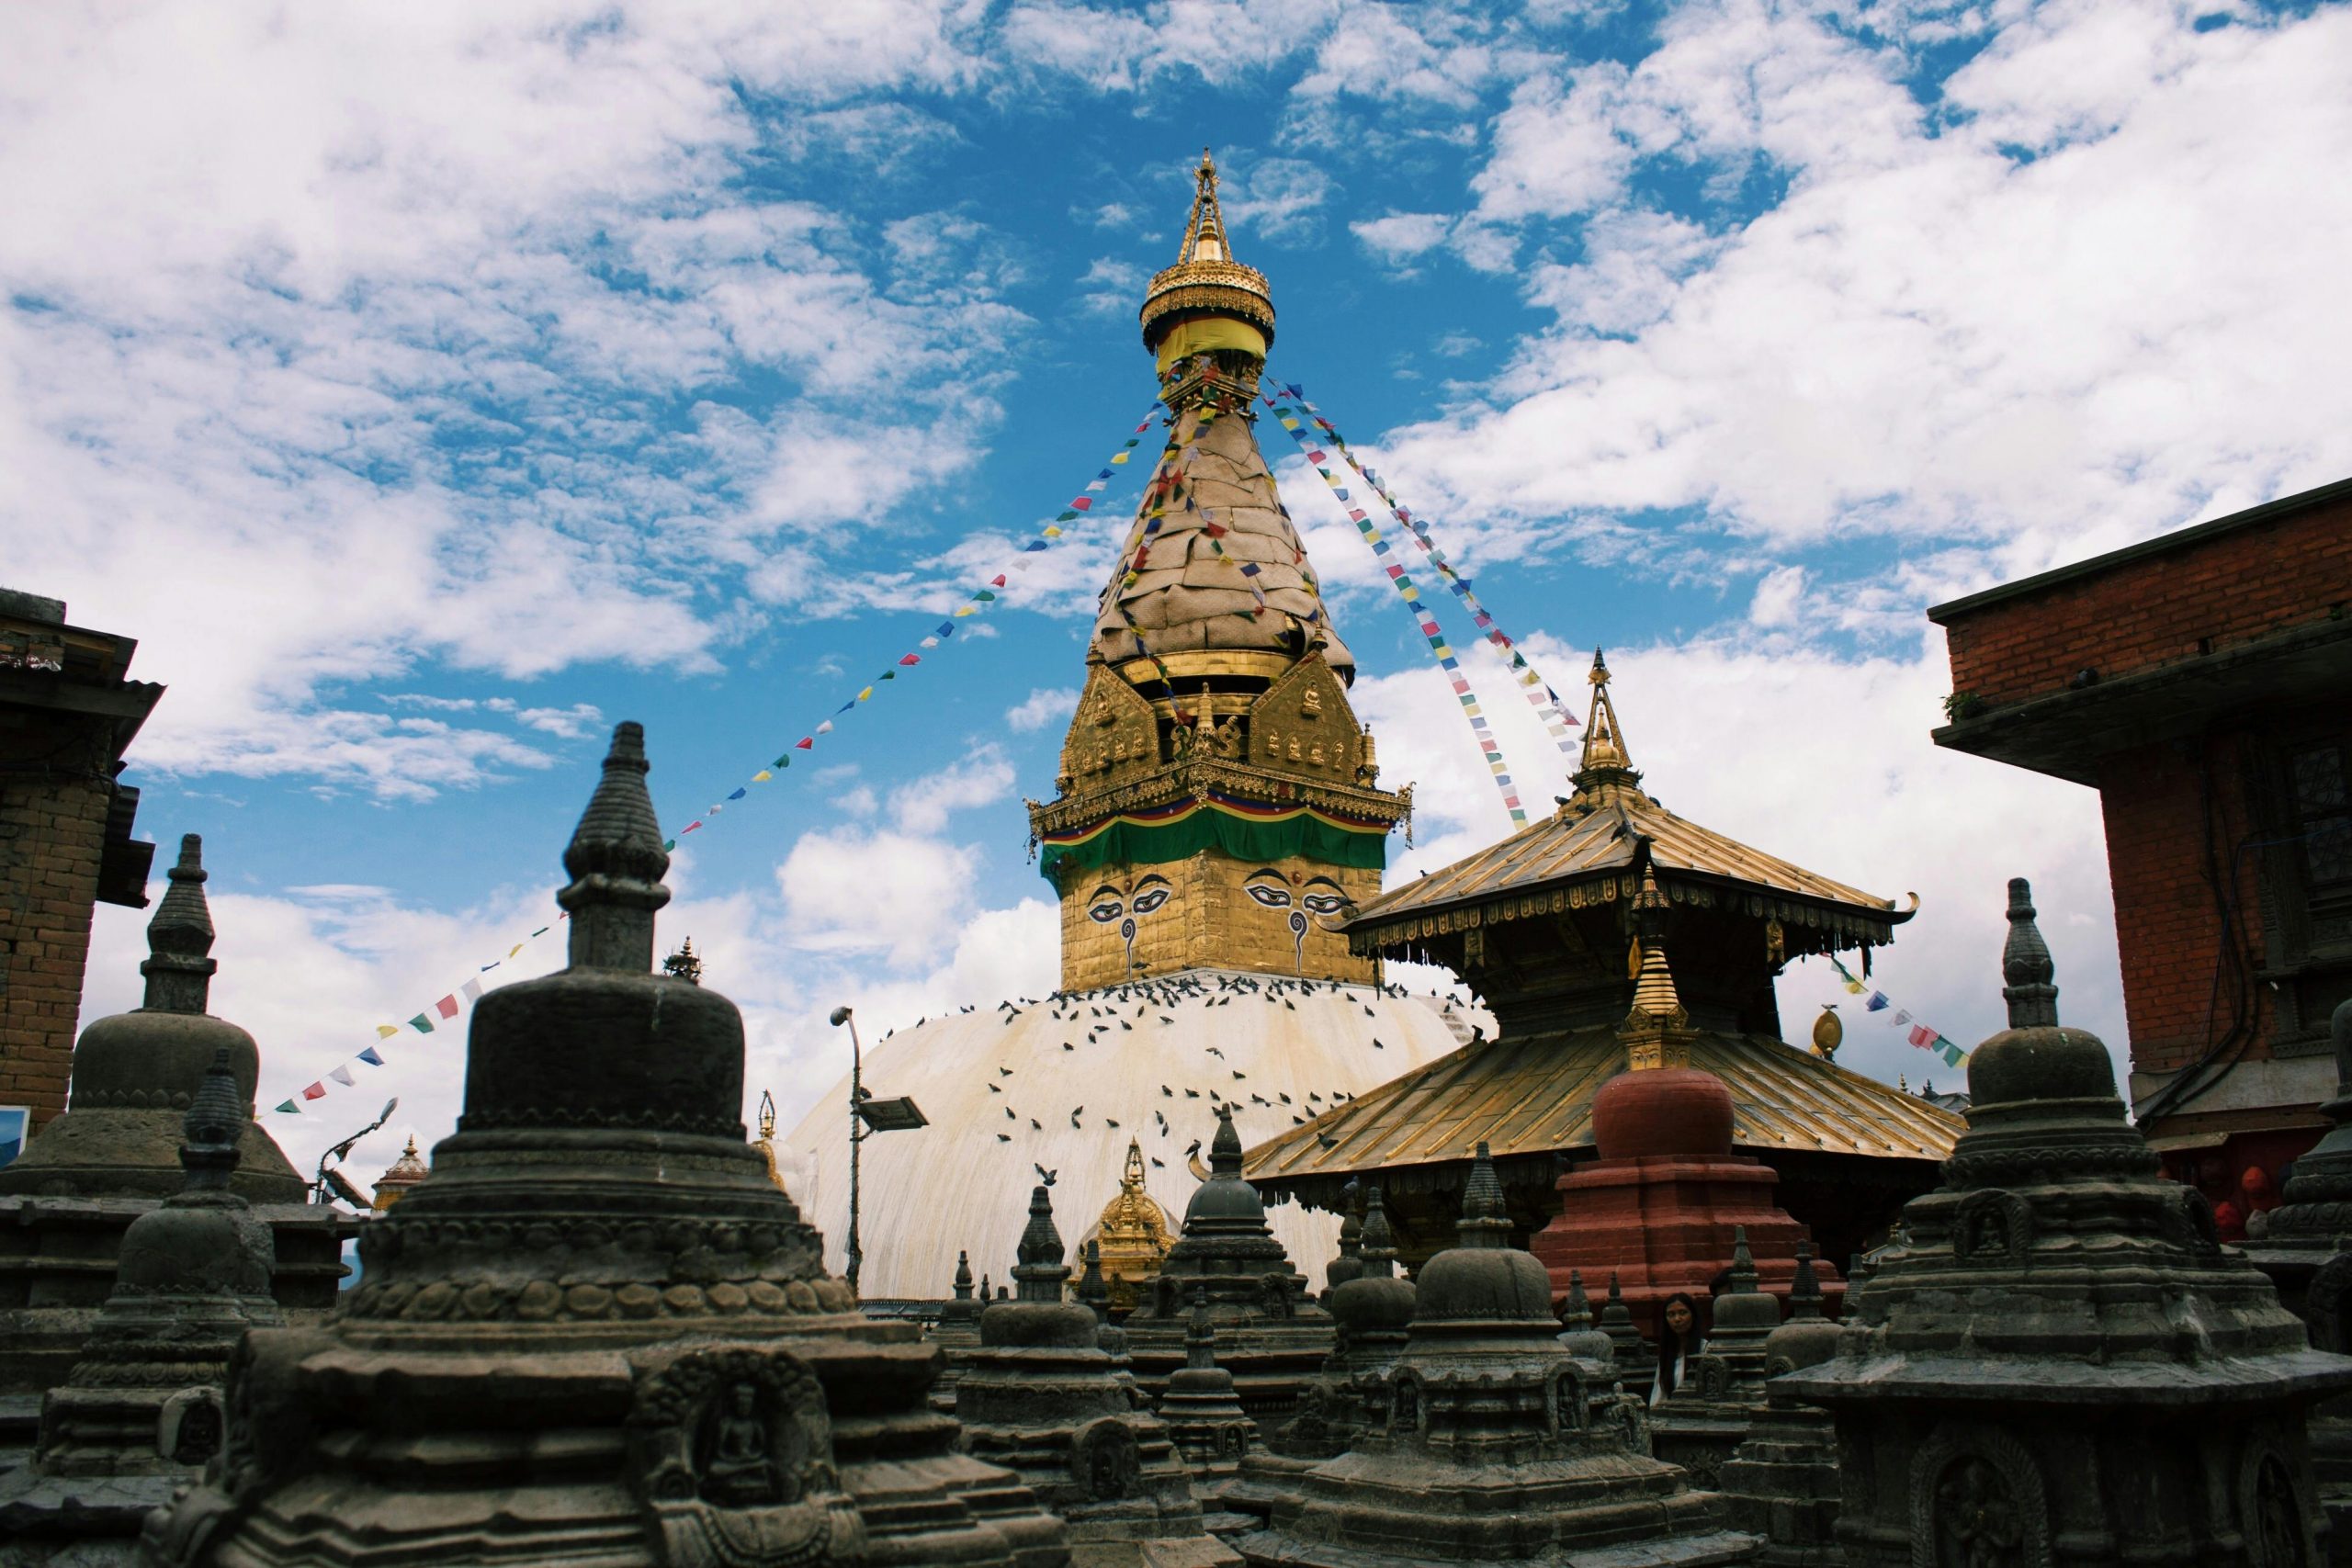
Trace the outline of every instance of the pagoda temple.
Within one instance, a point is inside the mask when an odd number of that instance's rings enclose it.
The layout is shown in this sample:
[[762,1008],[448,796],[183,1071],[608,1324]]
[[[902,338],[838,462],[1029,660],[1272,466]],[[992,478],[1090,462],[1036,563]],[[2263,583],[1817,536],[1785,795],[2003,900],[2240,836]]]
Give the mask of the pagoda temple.
[[[1475,1146],[1489,1143],[1517,1235],[1526,1238],[1560,1214],[1563,1177],[1595,1157],[1601,1089],[1631,1066],[1690,1070],[1720,1080],[1732,1115],[1724,1154],[1759,1160],[1780,1208],[1812,1231],[1822,1257],[1843,1258],[1880,1236],[1907,1199],[1929,1189],[1963,1124],[1956,1115],[1782,1042],[1772,981],[1790,959],[1860,949],[1861,969],[1911,911],[1743,844],[1665,809],[1645,788],[1618,718],[1605,660],[1595,654],[1589,723],[1572,792],[1552,816],[1477,853],[1366,903],[1345,922],[1351,952],[1447,964],[1480,992],[1499,1032],[1254,1146],[1244,1172],[1269,1195],[1336,1211],[1350,1179],[1380,1183],[1403,1257],[1418,1262],[1448,1243]],[[1771,1247],[1750,1195],[1741,1201],[1767,1289],[1785,1298],[1794,1247]],[[1675,964],[1645,966],[1639,907],[1653,886],[1659,942],[1670,940]],[[1713,1269],[1728,1267],[1731,1216],[1703,1216],[1722,1245]],[[1567,1267],[1555,1263],[1555,1291],[1566,1289]]]
[[[865,1146],[861,1178],[861,1290],[868,1297],[931,1297],[958,1250],[1001,1272],[1013,1258],[1021,1218],[992,1195],[1053,1171],[1062,1186],[1125,1203],[1124,1178],[1140,1170],[1154,1206],[1181,1206],[1190,1165],[1225,1107],[1247,1137],[1264,1137],[1454,1049],[1460,1040],[1435,1005],[1382,987],[1381,956],[1340,930],[1346,912],[1377,897],[1390,831],[1409,818],[1410,791],[1381,788],[1374,740],[1349,703],[1355,661],[1331,624],[1312,567],[1257,441],[1251,407],[1276,325],[1268,279],[1233,257],[1212,162],[1204,156],[1178,258],[1148,284],[1139,321],[1169,414],[1168,444],[1132,520],[1089,640],[1082,692],[1060,756],[1054,797],[1028,807],[1040,868],[1060,901],[1061,987],[1052,996],[930,1019],[865,1046],[863,1084],[917,1086],[931,1125]],[[847,1078],[791,1134],[779,1156],[837,1259],[848,1235]],[[1338,1222],[1294,1204],[1269,1214],[1275,1237],[1293,1259],[1331,1257]],[[1100,1239],[1115,1301],[1125,1268],[1107,1224]]]

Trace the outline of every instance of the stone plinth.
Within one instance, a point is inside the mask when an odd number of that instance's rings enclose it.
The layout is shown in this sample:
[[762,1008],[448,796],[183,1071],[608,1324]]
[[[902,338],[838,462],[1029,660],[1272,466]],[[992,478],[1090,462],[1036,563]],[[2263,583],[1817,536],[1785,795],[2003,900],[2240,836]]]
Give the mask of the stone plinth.
[[1393,1568],[1441,1562],[1722,1564],[1744,1562],[1756,1539],[1723,1529],[1720,1500],[1690,1489],[1679,1469],[1651,1458],[1639,1400],[1599,1385],[1593,1368],[1557,1344],[1549,1277],[1534,1258],[1507,1246],[1510,1224],[1484,1145],[1467,1184],[1457,1247],[1433,1257],[1421,1271],[1408,1346],[1387,1376],[1384,1422],[1342,1457],[1315,1465],[1297,1478],[1295,1497],[1277,1504],[1270,1527],[1238,1542],[1251,1564],[1310,1564],[1319,1568]]
[[[1653,1451],[1657,1457],[1685,1468],[1698,1485],[1715,1490],[1722,1468],[1743,1441],[1765,1398],[1767,1339],[1781,1325],[1781,1303],[1760,1290],[1744,1231],[1736,1231],[1730,1288],[1713,1302],[1713,1330],[1669,1397],[1652,1411]],[[1813,1308],[1818,1309],[1819,1291],[1813,1281],[1808,1243],[1800,1240],[1795,1287],[1808,1292]]]
[[1902,1243],[1885,1252],[1854,1301],[1835,1358],[1774,1381],[1773,1389],[1830,1408],[1843,1456],[1838,1540],[1853,1568],[1910,1568],[1920,1562],[2308,1563],[2319,1561],[2320,1508],[2304,1432],[2307,1410],[2352,1386],[2352,1359],[2314,1350],[2260,1269],[2218,1243],[2210,1206],[2197,1190],[2168,1182],[2115,1093],[2113,1059],[2095,1035],[2059,1026],[2050,954],[2034,925],[2029,888],[2013,881],[2004,971],[2010,1027],[1978,1048],[1969,1065],[1970,1127],[1946,1166],[1945,1186],[1906,1205]]
[[820,1239],[775,1184],[741,1124],[743,1032],[736,1008],[710,988],[651,972],[667,859],[647,789],[640,728],[619,726],[601,781],[566,852],[570,967],[489,992],[474,1009],[458,1130],[434,1149],[430,1173],[364,1235],[364,1280],[324,1326],[252,1332],[230,1367],[226,1448],[204,1484],[151,1520],[146,1541],[157,1562],[231,1565],[382,1563],[629,1564],[858,1561],[1045,1566],[1063,1560],[1061,1529],[1010,1472],[956,1452],[956,1425],[926,1404],[940,1357],[912,1325],[867,1320],[844,1282],[822,1273]]
[[[1598,1091],[1592,1111],[1599,1158],[1573,1167],[1559,1179],[1561,1213],[1530,1239],[1529,1248],[1552,1273],[1555,1295],[1565,1292],[1570,1271],[1618,1276],[1626,1305],[1642,1334],[1655,1340],[1664,1303],[1679,1292],[1705,1307],[1714,1281],[1731,1266],[1735,1231],[1746,1230],[1762,1290],[1784,1301],[1794,1275],[1796,1246],[1808,1233],[1774,1201],[1778,1174],[1759,1161],[1733,1150],[1730,1092],[1714,1075],[1693,1068],[1668,1066],[1622,1073]],[[1823,1291],[1833,1314],[1846,1290],[1843,1280],[1824,1267]]]
[[1238,1556],[1208,1537],[1188,1472],[1162,1421],[1145,1407],[1133,1379],[1099,1343],[1100,1321],[1091,1307],[1064,1299],[1069,1274],[1046,1187],[1035,1188],[1015,1274],[1019,1297],[988,1306],[980,1320],[981,1341],[956,1383],[956,1416],[963,1427],[966,1452],[1012,1472],[1065,1523],[1072,1568],[1182,1568],[1185,1565],[1238,1564]]
[[89,1024],[75,1053],[69,1106],[0,1175],[0,1397],[26,1406],[65,1380],[115,1285],[119,1248],[130,1225],[181,1189],[183,1122],[212,1065],[223,1053],[240,1105],[239,1163],[229,1186],[275,1234],[272,1292],[288,1311],[321,1313],[333,1306],[344,1271],[340,1247],[365,1222],[339,1208],[305,1203],[306,1186],[253,1116],[260,1053],[246,1031],[206,1013],[209,979],[217,970],[198,836],[187,835],[150,927],[144,1006]]
[[285,1317],[270,1294],[272,1235],[230,1186],[240,1131],[249,1121],[223,1049],[184,1117],[185,1190],[131,1223],[123,1236],[116,1284],[67,1382],[49,1393],[42,1405],[38,1450],[29,1464],[0,1479],[0,1537],[16,1544],[0,1551],[0,1562],[17,1564],[52,1561],[85,1565],[134,1560],[137,1537],[147,1515],[196,1479],[220,1446],[224,1425],[220,1390],[230,1352],[249,1329],[282,1326]]
[[1210,1158],[1212,1177],[1196,1189],[1187,1208],[1182,1233],[1140,1306],[1124,1324],[1139,1381],[1156,1402],[1184,1359],[1191,1303],[1198,1297],[1204,1304],[1216,1334],[1219,1364],[1231,1374],[1243,1406],[1260,1423],[1284,1419],[1295,1410],[1302,1385],[1317,1375],[1334,1345],[1331,1315],[1306,1293],[1306,1285],[1267,1224],[1263,1203],[1254,1188],[1240,1177],[1242,1148],[1227,1108],[1221,1108]]

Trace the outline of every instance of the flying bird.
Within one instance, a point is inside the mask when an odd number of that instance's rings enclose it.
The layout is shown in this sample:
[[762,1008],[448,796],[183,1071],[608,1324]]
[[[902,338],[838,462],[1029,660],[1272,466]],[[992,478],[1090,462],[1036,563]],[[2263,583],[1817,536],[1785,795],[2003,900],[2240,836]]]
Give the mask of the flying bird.
[[1042,1124],[1034,1117],[1030,1119],[1030,1124],[1034,1130],[1042,1130]]
[[1011,1135],[1000,1133],[996,1134],[998,1141],[1002,1142],[1007,1142],[1011,1141]]
[[1173,1092],[1169,1087],[1163,1084],[1160,1088],[1163,1097],[1173,1098]]
[[1119,1129],[1121,1124],[1115,1120],[1105,1118],[1105,1124],[1107,1127],[1114,1130]]
[[1183,1092],[1187,1098],[1200,1098],[1199,1090],[1189,1088]]
[[1232,1077],[1237,1080],[1246,1079],[1246,1073],[1237,1069],[1232,1071]]
[[1057,1170],[1048,1170],[1039,1163],[1033,1162],[1033,1165],[1044,1185],[1049,1187],[1055,1185],[1057,1176]]
[[1013,1076],[1013,1070],[1008,1067],[1001,1066],[997,1069],[1001,1076],[1005,1077]]
[[1061,1048],[1066,1052],[1074,1052],[1074,1045],[1067,1042],[1061,1043]]

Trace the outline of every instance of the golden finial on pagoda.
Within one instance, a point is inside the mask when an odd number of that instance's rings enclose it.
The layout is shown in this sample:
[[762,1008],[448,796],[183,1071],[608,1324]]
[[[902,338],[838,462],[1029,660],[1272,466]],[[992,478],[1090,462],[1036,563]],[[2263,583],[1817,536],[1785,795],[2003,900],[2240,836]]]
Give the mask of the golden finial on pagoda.
[[1653,868],[1645,864],[1642,889],[1635,904],[1638,964],[1632,1003],[1618,1032],[1626,1044],[1629,1067],[1638,1069],[1689,1066],[1691,1032],[1668,965],[1663,927],[1667,903],[1658,887]]
[[1102,1277],[1109,1291],[1109,1305],[1114,1311],[1132,1310],[1150,1280],[1159,1274],[1172,1240],[1167,1212],[1146,1191],[1145,1164],[1138,1142],[1131,1137],[1119,1190],[1102,1211],[1097,1230]]
[[774,1145],[776,1114],[771,1093],[763,1089],[759,1104],[757,1122],[760,1133],[755,1145],[763,1153],[769,1179],[781,1191],[785,1187],[776,1161]]
[[423,1158],[413,1135],[408,1138],[403,1153],[374,1183],[372,1208],[378,1212],[386,1211],[411,1189],[422,1182],[429,1174],[429,1168]]
[[1635,781],[1640,776],[1632,772],[1620,725],[1609,690],[1611,676],[1601,649],[1597,648],[1589,678],[1593,692],[1579,769],[1574,782],[1580,791],[1591,784]]

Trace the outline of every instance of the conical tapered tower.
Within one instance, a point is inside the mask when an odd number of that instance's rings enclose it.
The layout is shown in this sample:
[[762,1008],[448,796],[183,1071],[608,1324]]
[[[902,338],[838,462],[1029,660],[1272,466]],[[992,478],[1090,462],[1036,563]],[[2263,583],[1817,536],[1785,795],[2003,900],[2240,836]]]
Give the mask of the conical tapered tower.
[[1409,794],[1377,790],[1374,743],[1347,702],[1355,663],[1329,625],[1313,570],[1254,435],[1251,407],[1274,328],[1270,288],[1262,273],[1233,260],[1217,197],[1215,164],[1204,153],[1178,262],[1153,277],[1140,316],[1144,343],[1154,353],[1171,434],[1101,600],[1088,654],[1089,675],[1063,750],[1055,800],[1030,805],[1043,870],[1062,898],[1064,990],[1083,991],[1206,966],[1356,982],[1377,978],[1377,959],[1350,954],[1335,926],[1347,910],[1377,893],[1388,832],[1409,815]]

